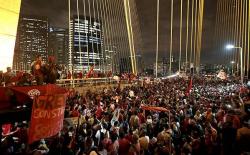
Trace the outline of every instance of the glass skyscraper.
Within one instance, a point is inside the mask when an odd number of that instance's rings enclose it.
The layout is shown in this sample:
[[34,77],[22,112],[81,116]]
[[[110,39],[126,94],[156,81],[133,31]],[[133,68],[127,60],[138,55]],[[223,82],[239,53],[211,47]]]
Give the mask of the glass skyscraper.
[[17,33],[14,58],[13,67],[13,68],[17,70],[28,70],[32,69],[30,67],[31,63],[35,60],[36,55],[39,54],[42,56],[43,61],[47,62],[48,52],[48,30],[49,26],[47,17],[31,16],[21,16],[19,22]]
[[101,64],[103,53],[102,55],[103,50],[102,49],[102,37],[101,22],[96,19],[88,17],[80,16],[78,19],[78,16],[73,16],[73,17],[71,21],[71,34],[70,38],[73,45],[72,46],[72,61],[73,69],[77,71],[79,71],[88,70],[91,66],[95,65],[94,70],[100,71],[101,69]]

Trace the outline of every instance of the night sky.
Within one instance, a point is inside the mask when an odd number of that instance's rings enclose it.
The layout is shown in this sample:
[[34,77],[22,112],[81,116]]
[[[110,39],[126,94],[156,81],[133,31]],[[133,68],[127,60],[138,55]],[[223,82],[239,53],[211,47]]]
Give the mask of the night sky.
[[[150,63],[147,64],[154,64],[156,41],[156,0],[136,0],[136,6],[137,4],[141,33],[142,33],[143,47],[142,55],[145,61]],[[49,21],[52,26],[63,27],[67,28],[68,22],[68,0],[22,0],[21,14],[46,16],[49,17]],[[220,62],[216,57],[216,53],[213,52],[214,29],[216,14],[216,6],[217,0],[205,0],[204,13],[204,18],[202,40],[201,63],[209,63]],[[171,0],[160,0],[160,10],[159,43],[159,58],[165,57],[169,57],[170,35],[170,10]],[[174,0],[174,17],[173,40],[173,51],[176,57],[178,56],[179,48],[179,31],[180,9],[180,0]],[[183,55],[185,52],[186,24],[186,20],[183,20],[183,31],[182,40],[183,44],[182,48]],[[186,10],[187,0],[183,0],[183,19],[186,19]],[[76,5],[73,1],[72,5],[75,6],[76,11]],[[190,1],[191,6],[191,0]]]

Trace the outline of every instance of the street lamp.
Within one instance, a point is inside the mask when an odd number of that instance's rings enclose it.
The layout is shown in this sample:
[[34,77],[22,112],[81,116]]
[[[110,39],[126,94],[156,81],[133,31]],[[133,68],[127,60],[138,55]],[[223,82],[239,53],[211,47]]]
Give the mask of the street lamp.
[[242,47],[236,47],[233,45],[228,45],[227,44],[226,49],[230,50],[231,49],[240,49],[240,56],[241,70],[241,83],[243,84],[244,73],[243,72],[243,56]]
[[105,50],[104,54],[105,54],[104,60],[103,64],[104,62],[104,68],[103,66],[104,70],[105,73],[106,69],[105,67],[108,67],[109,66],[112,73],[112,75],[115,70],[116,72],[116,67],[113,66],[116,65],[115,56],[117,53],[117,46],[111,45],[105,45]]
[[227,44],[226,49],[232,49],[237,48],[233,45],[228,45]]
[[230,63],[232,64],[232,77],[234,73],[233,74],[234,67],[233,69],[235,61],[231,61]]
[[114,59],[115,54],[116,56],[116,51],[108,51],[110,55],[111,63],[111,69],[113,75],[114,73],[115,69],[114,66],[114,62],[115,64]]

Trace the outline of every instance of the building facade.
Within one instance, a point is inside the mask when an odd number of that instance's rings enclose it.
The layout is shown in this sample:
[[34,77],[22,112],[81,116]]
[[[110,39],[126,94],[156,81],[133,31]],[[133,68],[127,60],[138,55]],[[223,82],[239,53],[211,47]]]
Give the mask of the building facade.
[[49,32],[49,46],[48,55],[50,56],[54,56],[57,64],[63,65],[66,66],[68,65],[68,57],[69,53],[68,46],[68,31],[67,29],[59,28],[50,27]]
[[72,46],[71,56],[72,58],[72,62],[68,62],[73,64],[72,65],[74,70],[79,71],[88,70],[91,66],[95,65],[94,70],[99,71],[100,71],[102,67],[101,63],[102,63],[103,56],[102,43],[102,37],[101,22],[96,19],[84,16],[80,16],[78,19],[78,16],[73,16],[72,20],[71,21],[71,34],[70,38],[73,45]]
[[48,57],[48,32],[49,24],[48,19],[47,17],[31,16],[21,16],[19,20],[19,21],[16,40],[13,67],[16,70],[30,70],[31,68],[31,64],[35,59],[36,55],[40,54],[41,55],[44,62],[46,62]]

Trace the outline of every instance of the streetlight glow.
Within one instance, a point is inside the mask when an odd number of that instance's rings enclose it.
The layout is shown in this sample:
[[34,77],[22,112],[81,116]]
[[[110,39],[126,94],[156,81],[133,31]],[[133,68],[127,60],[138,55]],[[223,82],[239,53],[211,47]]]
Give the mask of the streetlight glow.
[[[240,55],[241,70],[241,76],[240,74],[241,78],[241,82],[243,85],[244,80],[244,76],[243,65],[243,54],[242,47],[236,47],[233,45],[228,45],[227,44],[226,49],[239,49]],[[231,63],[233,64],[232,61]]]
[[226,49],[232,49],[236,47],[233,45],[228,45],[227,44]]

